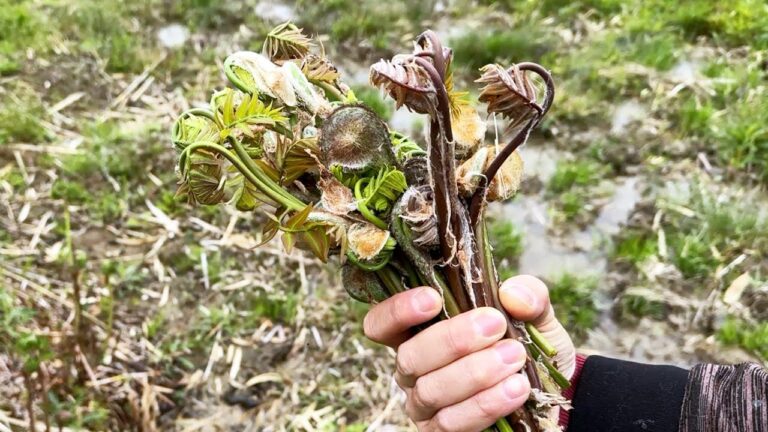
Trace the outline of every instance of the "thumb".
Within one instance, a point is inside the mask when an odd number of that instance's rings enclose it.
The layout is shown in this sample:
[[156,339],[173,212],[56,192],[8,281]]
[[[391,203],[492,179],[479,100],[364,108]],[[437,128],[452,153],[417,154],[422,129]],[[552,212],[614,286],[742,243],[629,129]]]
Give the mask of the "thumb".
[[575,368],[575,347],[568,333],[558,320],[551,305],[547,286],[540,279],[527,275],[519,275],[506,280],[499,289],[499,297],[501,304],[511,317],[518,320],[532,323],[556,349],[557,353],[553,359],[559,370],[570,379]]
[[535,277],[527,275],[520,275],[507,279],[501,286],[499,292],[499,297],[502,305],[512,318],[523,321],[532,322],[537,326],[546,318],[551,314],[550,302],[547,288],[543,281]]

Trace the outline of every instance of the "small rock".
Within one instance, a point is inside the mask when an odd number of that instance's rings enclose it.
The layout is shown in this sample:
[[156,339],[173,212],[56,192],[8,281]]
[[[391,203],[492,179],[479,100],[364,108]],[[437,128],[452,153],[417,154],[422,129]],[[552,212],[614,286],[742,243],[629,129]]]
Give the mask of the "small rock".
[[174,49],[181,48],[189,37],[189,30],[185,26],[178,24],[171,24],[158,30],[157,37],[160,44],[165,48]]

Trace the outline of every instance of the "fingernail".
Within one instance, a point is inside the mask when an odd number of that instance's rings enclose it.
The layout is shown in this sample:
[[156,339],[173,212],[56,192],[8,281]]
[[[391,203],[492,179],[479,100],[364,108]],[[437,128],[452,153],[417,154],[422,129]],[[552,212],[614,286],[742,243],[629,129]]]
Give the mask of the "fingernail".
[[524,304],[531,309],[535,310],[537,306],[537,299],[534,295],[532,291],[527,287],[522,285],[513,284],[509,284],[502,287],[502,290],[518,301]]
[[526,378],[519,374],[516,374],[506,380],[503,385],[503,389],[506,396],[510,399],[515,399],[520,397],[524,395],[527,389]]
[[511,365],[512,364],[521,363],[523,359],[524,348],[520,343],[512,342],[506,342],[506,341],[496,345],[495,349],[501,359],[503,363]]
[[472,317],[476,332],[483,336],[488,337],[499,335],[503,329],[505,323],[498,313],[494,313],[479,311]]
[[433,311],[437,307],[438,299],[436,293],[432,293],[432,289],[428,288],[423,289],[414,296],[412,300],[415,308],[419,311],[424,313]]

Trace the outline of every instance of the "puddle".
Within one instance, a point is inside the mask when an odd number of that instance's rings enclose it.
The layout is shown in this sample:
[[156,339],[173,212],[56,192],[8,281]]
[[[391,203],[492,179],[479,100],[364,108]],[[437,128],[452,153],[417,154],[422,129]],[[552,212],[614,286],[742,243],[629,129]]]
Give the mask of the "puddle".
[[628,219],[632,211],[640,199],[641,195],[639,187],[639,179],[636,177],[630,177],[622,180],[616,187],[611,199],[607,204],[603,206],[592,228],[593,231],[602,235],[612,236],[618,233],[621,225]]
[[269,22],[280,23],[291,21],[296,21],[296,14],[294,10],[291,6],[279,2],[269,1],[260,1],[254,8],[254,14],[258,16],[262,19]]
[[[549,215],[549,206],[542,193],[535,195],[522,195],[503,205],[500,210],[503,217],[514,223],[523,233],[523,252],[519,261],[519,268],[521,272],[547,278],[555,278],[565,273],[600,276],[604,273],[607,265],[607,247],[609,238],[618,233],[622,224],[627,220],[640,198],[639,179],[635,177],[616,178],[614,192],[606,203],[602,206],[594,223],[585,229],[564,234],[550,234],[551,223]],[[545,184],[553,174],[558,161],[567,157],[567,153],[547,147],[529,145],[520,150],[525,163],[526,175],[536,177]]]
[[626,129],[632,122],[641,120],[647,117],[647,110],[641,105],[634,101],[627,101],[618,106],[614,112],[612,120],[611,133],[615,135],[620,135],[624,133]]
[[538,178],[545,185],[555,172],[558,161],[565,158],[569,155],[562,151],[549,147],[539,145],[533,141],[518,149],[524,162],[525,176]]
[[519,261],[519,272],[547,278],[555,278],[565,273],[591,274],[597,276],[605,270],[606,261],[597,250],[577,250],[572,247],[573,240],[568,236],[553,236],[548,233],[550,222],[548,214],[548,204],[539,196],[521,196],[504,205],[502,209],[502,216],[516,225],[523,233],[523,251]]

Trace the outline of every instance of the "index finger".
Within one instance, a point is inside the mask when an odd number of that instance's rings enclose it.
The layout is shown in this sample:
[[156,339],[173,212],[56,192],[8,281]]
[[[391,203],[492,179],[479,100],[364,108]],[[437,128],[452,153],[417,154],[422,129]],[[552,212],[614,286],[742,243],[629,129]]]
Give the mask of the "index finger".
[[410,328],[417,325],[427,322],[439,314],[442,309],[442,298],[436,290],[428,287],[414,288],[395,295],[373,306],[365,316],[363,324],[365,336],[374,341],[395,348],[410,337]]

